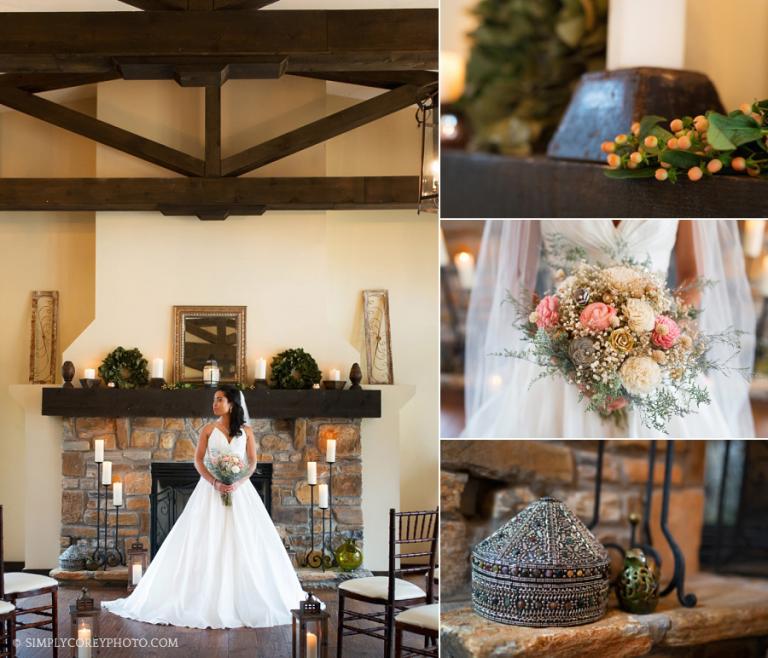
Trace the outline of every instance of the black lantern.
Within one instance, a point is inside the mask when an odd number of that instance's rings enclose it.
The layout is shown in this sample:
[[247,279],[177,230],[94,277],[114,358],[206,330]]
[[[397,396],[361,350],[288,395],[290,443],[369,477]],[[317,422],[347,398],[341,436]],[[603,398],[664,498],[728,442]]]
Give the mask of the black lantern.
[[203,369],[203,382],[205,386],[211,387],[215,387],[218,385],[220,378],[220,370],[217,363],[212,354],[211,354],[205,363]]
[[132,592],[138,584],[146,571],[148,564],[148,552],[140,541],[135,541],[127,552],[128,576],[128,581],[127,588],[128,592]]
[[310,591],[306,599],[300,602],[299,610],[291,609],[292,619],[292,658],[328,658],[328,624],[329,614],[322,608],[322,604]]
[[438,138],[439,128],[437,104],[437,86],[427,98],[418,101],[418,108],[416,114],[417,124],[421,131],[421,168],[419,182],[419,192],[418,213],[424,212],[437,213],[439,206],[439,151]]
[[69,605],[71,621],[71,636],[74,640],[73,645],[72,658],[91,658],[100,654],[98,641],[99,635],[99,610],[95,608],[94,601],[88,594],[87,588],[82,588],[82,594],[74,603]]

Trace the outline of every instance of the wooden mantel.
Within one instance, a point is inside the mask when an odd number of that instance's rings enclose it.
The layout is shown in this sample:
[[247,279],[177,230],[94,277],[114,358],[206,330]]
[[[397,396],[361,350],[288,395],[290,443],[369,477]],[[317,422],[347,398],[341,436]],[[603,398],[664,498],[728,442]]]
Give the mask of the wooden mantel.
[[[207,388],[172,390],[148,388],[134,390],[101,388],[91,390],[79,388],[66,389],[49,387],[43,389],[42,404],[42,414],[46,416],[77,417],[162,417],[167,418],[210,417],[214,389]],[[274,418],[283,419],[306,418],[381,418],[381,390],[288,390],[266,389],[243,391],[251,418]]]

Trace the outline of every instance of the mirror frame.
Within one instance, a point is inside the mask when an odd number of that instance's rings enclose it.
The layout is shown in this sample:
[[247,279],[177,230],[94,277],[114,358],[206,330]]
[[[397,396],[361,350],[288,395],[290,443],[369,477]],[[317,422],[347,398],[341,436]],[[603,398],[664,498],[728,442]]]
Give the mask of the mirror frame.
[[173,368],[174,383],[185,383],[202,384],[201,380],[183,377],[184,367],[184,344],[185,322],[188,317],[221,317],[235,320],[237,333],[236,370],[236,379],[221,378],[220,383],[244,384],[246,377],[246,306],[173,306],[174,322]]

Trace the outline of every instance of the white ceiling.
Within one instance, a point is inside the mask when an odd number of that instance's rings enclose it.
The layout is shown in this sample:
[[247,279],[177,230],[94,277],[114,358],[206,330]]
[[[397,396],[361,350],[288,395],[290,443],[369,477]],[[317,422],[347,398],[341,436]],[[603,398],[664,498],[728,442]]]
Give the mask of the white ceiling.
[[[289,10],[300,9],[371,9],[438,8],[439,0],[280,0],[263,10],[285,9]],[[0,12],[37,11],[110,11],[133,10],[136,9],[117,0],[0,0]]]

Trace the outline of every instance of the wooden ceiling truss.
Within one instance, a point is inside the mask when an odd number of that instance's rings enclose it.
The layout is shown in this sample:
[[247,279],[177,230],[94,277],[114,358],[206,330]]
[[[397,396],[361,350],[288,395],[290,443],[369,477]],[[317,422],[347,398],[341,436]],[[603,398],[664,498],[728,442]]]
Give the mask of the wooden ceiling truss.
[[[311,210],[377,208],[416,208],[418,201],[418,176],[283,178],[238,178],[269,164],[417,103],[437,90],[437,10],[257,11],[273,0],[132,0],[125,2],[145,12],[9,13],[0,15],[0,104],[177,173],[185,178],[117,179],[0,179],[0,211],[47,210],[158,211],[166,215],[195,215],[203,219],[224,219],[230,215],[258,215],[268,210]],[[179,85],[205,88],[205,159],[198,158],[41,97],[39,93],[118,79],[137,80],[175,80]],[[221,88],[229,79],[277,79],[287,74],[380,88],[378,95],[222,159],[221,147]]]

